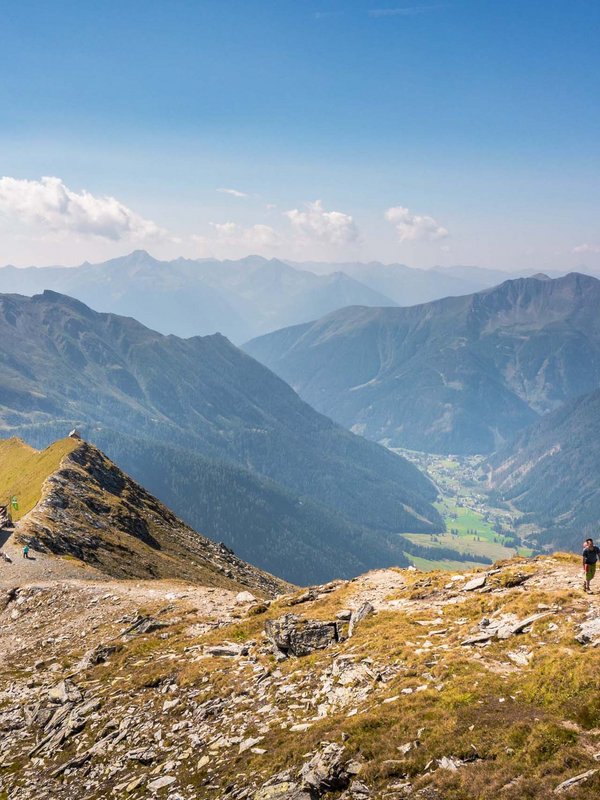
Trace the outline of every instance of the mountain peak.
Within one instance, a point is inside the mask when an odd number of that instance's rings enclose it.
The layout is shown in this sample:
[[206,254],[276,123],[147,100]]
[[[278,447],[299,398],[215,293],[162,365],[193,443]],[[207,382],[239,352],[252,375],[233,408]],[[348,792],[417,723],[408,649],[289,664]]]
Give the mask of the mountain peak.
[[120,268],[133,267],[154,266],[166,263],[155,258],[144,249],[137,249],[126,255],[109,260],[100,264],[94,264],[95,269],[103,267],[116,269]]

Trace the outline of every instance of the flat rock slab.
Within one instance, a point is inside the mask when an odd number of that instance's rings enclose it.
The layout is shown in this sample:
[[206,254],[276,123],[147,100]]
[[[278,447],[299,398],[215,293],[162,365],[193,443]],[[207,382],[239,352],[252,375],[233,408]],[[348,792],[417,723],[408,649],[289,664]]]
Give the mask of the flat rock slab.
[[474,578],[466,583],[461,589],[466,592],[476,590],[484,587],[486,583],[487,579],[487,575],[482,575]]
[[600,618],[594,618],[585,621],[579,626],[579,630],[575,637],[576,640],[581,644],[586,644],[600,640]]

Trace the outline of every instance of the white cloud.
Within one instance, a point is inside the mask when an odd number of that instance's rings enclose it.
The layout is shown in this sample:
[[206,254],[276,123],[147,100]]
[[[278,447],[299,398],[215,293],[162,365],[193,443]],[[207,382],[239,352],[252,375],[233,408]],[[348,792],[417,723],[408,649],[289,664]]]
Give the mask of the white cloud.
[[217,191],[218,192],[226,194],[233,196],[237,198],[246,198],[250,196],[246,193],[241,191],[233,188],[218,188]]
[[40,225],[53,232],[78,234],[82,236],[93,236],[111,240],[159,238],[166,236],[166,231],[151,221],[140,216],[112,196],[96,196],[85,190],[77,192],[69,188],[58,177],[43,177],[38,181],[1,177],[0,182],[0,215],[28,224]]
[[291,223],[297,235],[305,242],[317,241],[334,245],[345,245],[358,241],[359,235],[358,229],[352,217],[342,212],[336,211],[325,211],[320,200],[304,204],[306,210],[293,209],[284,213]]
[[399,206],[389,208],[385,213],[385,219],[394,225],[400,241],[434,241],[446,238],[449,234],[447,229],[439,225],[435,219],[426,215],[418,215],[413,213],[407,208]]
[[587,243],[583,243],[574,247],[572,252],[576,254],[600,254],[600,245],[596,245]]

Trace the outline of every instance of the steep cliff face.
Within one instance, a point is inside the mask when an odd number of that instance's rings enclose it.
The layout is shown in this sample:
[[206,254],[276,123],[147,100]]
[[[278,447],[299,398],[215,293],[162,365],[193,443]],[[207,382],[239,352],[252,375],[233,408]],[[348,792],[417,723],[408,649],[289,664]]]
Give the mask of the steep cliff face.
[[[16,523],[15,539],[22,544],[29,543],[33,550],[74,558],[109,576],[117,578],[148,578],[177,579],[230,589],[245,587],[270,595],[278,593],[286,584],[236,557],[228,548],[201,535],[178,519],[170,510],[112,463],[100,450],[84,441],[66,440],[62,448],[66,453],[41,484],[38,498],[29,512]],[[40,454],[21,443],[21,463],[40,462]]]

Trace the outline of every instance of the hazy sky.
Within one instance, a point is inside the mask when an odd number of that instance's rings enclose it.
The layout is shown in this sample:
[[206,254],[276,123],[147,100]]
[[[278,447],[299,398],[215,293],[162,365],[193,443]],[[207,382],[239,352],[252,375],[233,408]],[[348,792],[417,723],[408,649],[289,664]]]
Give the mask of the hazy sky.
[[600,3],[595,0],[464,0],[416,3],[381,0],[102,0],[4,1],[0,26],[0,177],[0,263],[43,264],[101,260],[142,246],[159,257],[202,256],[236,257],[250,253],[301,259],[400,261],[415,266],[461,263],[508,268],[600,266]]

